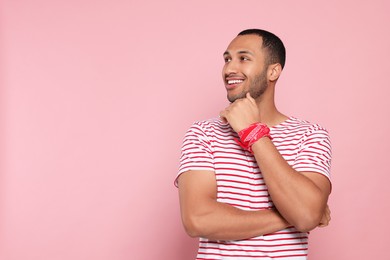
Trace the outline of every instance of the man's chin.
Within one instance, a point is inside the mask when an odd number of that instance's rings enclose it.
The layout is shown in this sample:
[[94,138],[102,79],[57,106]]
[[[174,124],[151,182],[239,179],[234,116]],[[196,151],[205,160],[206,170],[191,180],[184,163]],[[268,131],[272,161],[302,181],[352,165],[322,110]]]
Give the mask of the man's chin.
[[230,96],[228,93],[227,98],[228,99],[230,103],[232,103],[237,100],[243,98],[245,98],[247,93],[246,91],[245,93],[237,94],[239,95]]

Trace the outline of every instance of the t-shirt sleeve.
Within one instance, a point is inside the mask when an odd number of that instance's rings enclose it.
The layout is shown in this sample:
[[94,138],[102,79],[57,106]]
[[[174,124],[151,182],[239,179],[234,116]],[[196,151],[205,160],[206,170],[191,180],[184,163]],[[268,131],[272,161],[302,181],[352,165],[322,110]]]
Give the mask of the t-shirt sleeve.
[[214,171],[214,159],[211,144],[209,139],[205,132],[199,123],[194,123],[185,134],[182,146],[181,153],[179,169],[177,176],[175,180],[175,184],[177,187],[177,180],[180,175],[185,172],[191,170],[205,170]]
[[307,132],[302,142],[293,166],[294,169],[300,172],[314,172],[322,174],[330,180],[331,153],[331,144],[329,135],[327,131],[323,128],[317,125],[316,125],[307,131]]

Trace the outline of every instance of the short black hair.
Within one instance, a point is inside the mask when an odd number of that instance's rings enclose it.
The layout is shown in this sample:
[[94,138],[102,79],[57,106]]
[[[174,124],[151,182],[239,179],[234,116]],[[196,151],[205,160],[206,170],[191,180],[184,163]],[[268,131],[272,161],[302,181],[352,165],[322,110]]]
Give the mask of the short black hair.
[[253,34],[257,35],[262,38],[263,43],[262,44],[262,48],[265,48],[268,52],[268,57],[266,61],[268,65],[277,63],[281,64],[283,70],[285,64],[286,56],[286,51],[283,43],[279,37],[278,37],[274,34],[268,31],[260,29],[247,29],[242,31],[236,36],[248,35]]

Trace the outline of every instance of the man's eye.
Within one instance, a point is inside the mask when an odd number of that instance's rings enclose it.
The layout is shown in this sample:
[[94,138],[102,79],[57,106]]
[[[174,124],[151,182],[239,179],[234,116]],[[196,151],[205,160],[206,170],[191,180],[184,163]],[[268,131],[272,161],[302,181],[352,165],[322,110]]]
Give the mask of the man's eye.
[[232,61],[231,60],[231,58],[227,57],[228,58],[224,58],[225,63]]
[[246,61],[250,59],[249,58],[244,56],[242,57],[241,58],[242,61]]

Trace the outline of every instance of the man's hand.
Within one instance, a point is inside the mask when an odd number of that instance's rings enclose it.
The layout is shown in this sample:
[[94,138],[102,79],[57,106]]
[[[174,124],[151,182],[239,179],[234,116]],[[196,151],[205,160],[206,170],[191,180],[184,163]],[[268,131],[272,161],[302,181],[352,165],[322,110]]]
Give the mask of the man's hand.
[[319,227],[324,227],[328,226],[331,219],[330,213],[331,215],[331,213],[328,205],[327,205],[324,213],[318,226]]
[[258,122],[260,122],[260,115],[259,110],[255,101],[250,95],[249,91],[244,98],[238,99],[235,101],[222,111],[220,113],[220,118],[225,122],[229,123],[233,130],[237,132],[242,131],[240,130],[247,128],[251,124]]

